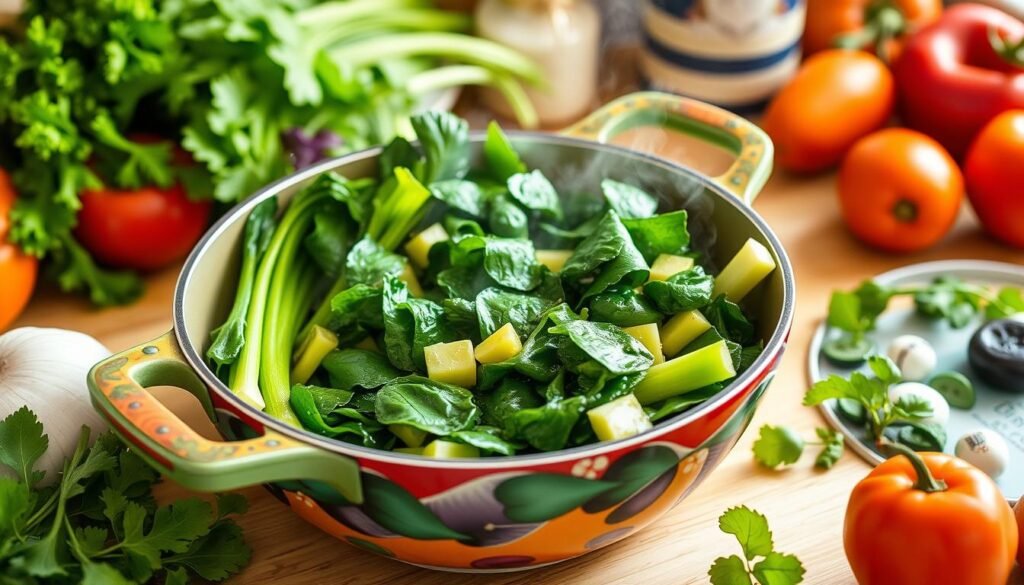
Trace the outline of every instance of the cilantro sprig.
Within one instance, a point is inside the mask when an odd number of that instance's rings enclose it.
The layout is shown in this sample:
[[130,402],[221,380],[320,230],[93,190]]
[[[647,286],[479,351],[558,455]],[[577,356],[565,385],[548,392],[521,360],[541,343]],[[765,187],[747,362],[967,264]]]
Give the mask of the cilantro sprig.
[[843,435],[829,428],[819,427],[815,429],[816,440],[806,440],[794,430],[785,426],[763,425],[760,430],[758,438],[753,445],[754,459],[762,465],[772,469],[796,463],[802,456],[807,446],[820,446],[821,449],[815,459],[815,466],[821,469],[830,469],[844,453],[844,439]]
[[36,415],[25,406],[0,421],[0,465],[14,471],[0,480],[0,582],[39,585],[130,585],[158,578],[168,585],[183,585],[196,577],[218,582],[237,572],[248,563],[251,553],[237,524],[227,516],[244,513],[248,504],[240,494],[219,494],[216,506],[194,497],[162,506],[156,504],[151,491],[159,476],[111,434],[101,435],[90,447],[90,430],[83,426],[74,454],[65,462],[58,482],[51,486],[40,486],[45,474],[33,468],[50,444]]
[[927,318],[944,321],[954,328],[962,328],[969,324],[974,317],[983,311],[988,319],[1004,318],[1019,312],[1024,312],[1024,295],[1020,289],[1005,288],[995,293],[984,287],[968,283],[956,277],[942,276],[928,284],[921,286],[891,287],[868,279],[853,291],[835,291],[831,297],[827,319],[829,327],[844,332],[841,337],[831,340],[827,343],[839,354],[861,354],[862,358],[871,352],[871,344],[866,341],[866,334],[874,329],[878,318],[887,308],[892,299],[902,296],[912,296],[916,311]]
[[889,387],[902,381],[902,374],[893,361],[885,356],[874,355],[868,358],[868,365],[873,375],[869,376],[861,372],[853,372],[848,379],[833,375],[815,383],[805,395],[803,402],[804,406],[816,406],[830,400],[848,400],[859,405],[863,409],[869,434],[878,445],[883,443],[885,430],[897,424],[912,425],[924,432],[932,432],[931,425],[920,422],[933,415],[931,406],[927,401],[915,395],[905,395],[896,401],[889,400]]
[[796,556],[779,552],[775,550],[772,534],[765,516],[745,506],[730,508],[719,519],[719,527],[724,533],[734,535],[742,548],[743,556],[733,555],[716,559],[708,573],[712,585],[753,585],[754,581],[761,585],[795,585],[802,582],[805,570],[802,564]]

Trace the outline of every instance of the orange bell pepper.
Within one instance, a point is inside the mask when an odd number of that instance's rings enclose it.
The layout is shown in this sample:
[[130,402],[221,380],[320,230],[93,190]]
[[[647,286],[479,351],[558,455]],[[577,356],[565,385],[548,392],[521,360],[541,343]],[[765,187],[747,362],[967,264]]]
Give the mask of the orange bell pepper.
[[939,453],[916,453],[900,444],[891,447],[899,454],[878,466],[853,489],[846,514],[844,541],[847,556],[859,585],[998,585],[1006,583],[1012,570],[1018,543],[1018,533],[1013,511],[995,483],[979,469],[957,458]]

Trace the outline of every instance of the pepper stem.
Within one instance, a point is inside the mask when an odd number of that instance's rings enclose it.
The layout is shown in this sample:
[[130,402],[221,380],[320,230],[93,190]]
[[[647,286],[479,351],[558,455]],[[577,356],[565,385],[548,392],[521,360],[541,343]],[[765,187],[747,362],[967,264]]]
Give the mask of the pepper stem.
[[895,452],[895,456],[902,455],[907,457],[914,469],[917,476],[917,480],[913,488],[930,494],[931,493],[946,491],[948,487],[945,481],[934,477],[922,458],[913,450],[901,444],[895,443],[887,443],[884,447],[888,450]]

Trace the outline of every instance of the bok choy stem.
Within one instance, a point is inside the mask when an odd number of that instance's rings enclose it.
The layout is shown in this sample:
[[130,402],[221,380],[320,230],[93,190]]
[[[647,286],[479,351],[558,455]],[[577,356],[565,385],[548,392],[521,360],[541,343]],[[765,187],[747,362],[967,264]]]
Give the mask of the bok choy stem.
[[452,65],[432,69],[415,75],[408,80],[406,87],[411,94],[420,95],[447,88],[470,85],[489,86],[500,92],[509,103],[518,122],[525,128],[535,128],[538,124],[537,114],[529,98],[523,88],[512,77],[498,73],[477,65]]
[[245,324],[247,338],[230,373],[229,380],[230,389],[248,403],[262,410],[266,405],[260,390],[260,375],[261,353],[265,345],[264,341],[265,335],[264,326],[268,309],[270,288],[277,268],[278,262],[290,234],[294,232],[299,236],[303,235],[312,217],[313,205],[324,197],[322,192],[314,192],[306,196],[298,195],[289,205],[263,256],[257,271]]

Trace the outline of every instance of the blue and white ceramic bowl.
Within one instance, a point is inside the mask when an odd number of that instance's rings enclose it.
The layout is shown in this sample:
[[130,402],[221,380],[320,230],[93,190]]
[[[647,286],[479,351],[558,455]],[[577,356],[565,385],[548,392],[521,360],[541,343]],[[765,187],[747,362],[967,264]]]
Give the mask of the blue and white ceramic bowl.
[[760,110],[776,91],[795,73],[800,61],[800,39],[804,28],[805,0],[644,0],[644,34],[643,69],[648,82],[653,88],[686,95],[736,111],[748,112]]

